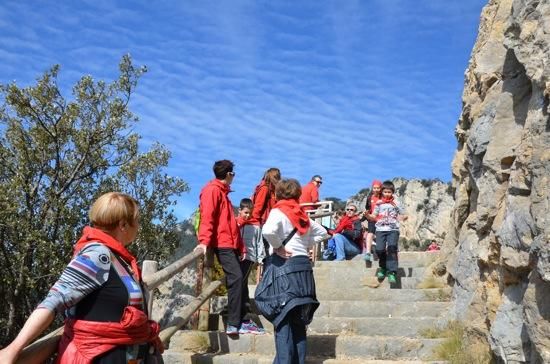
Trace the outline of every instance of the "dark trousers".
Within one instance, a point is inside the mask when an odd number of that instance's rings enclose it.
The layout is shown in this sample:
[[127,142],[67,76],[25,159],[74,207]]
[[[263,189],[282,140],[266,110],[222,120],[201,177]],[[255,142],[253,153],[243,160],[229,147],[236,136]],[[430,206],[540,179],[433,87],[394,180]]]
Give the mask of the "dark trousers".
[[246,304],[250,301],[249,300],[248,278],[254,264],[255,263],[251,261],[246,259],[240,262],[240,266],[241,270],[243,283],[242,294],[242,300],[241,317],[244,317],[247,312]]
[[398,269],[398,249],[399,231],[395,230],[390,231],[376,231],[376,252],[379,258],[379,267],[382,268],[387,269],[388,271],[396,273]]
[[307,346],[306,333],[306,327],[300,313],[302,309],[298,306],[289,312],[280,324],[275,329],[275,339],[276,353],[273,364],[304,364],[305,362]]
[[220,248],[214,250],[225,274],[227,290],[228,290],[228,311],[227,324],[239,328],[242,320],[242,308],[243,304],[242,300],[243,278],[238,255],[236,250],[227,248],[228,249]]

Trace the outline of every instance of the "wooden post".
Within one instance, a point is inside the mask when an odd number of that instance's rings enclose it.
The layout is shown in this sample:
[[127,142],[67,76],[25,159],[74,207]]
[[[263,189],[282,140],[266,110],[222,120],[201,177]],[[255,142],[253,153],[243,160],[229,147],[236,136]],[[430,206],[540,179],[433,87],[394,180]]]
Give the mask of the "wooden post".
[[[214,264],[214,254],[212,249],[208,249],[205,255],[204,260],[203,272],[202,281],[202,287],[208,287],[212,281],[212,268]],[[198,325],[197,329],[203,331],[208,331],[209,316],[210,306],[210,297],[201,306],[198,313]]]
[[[142,275],[143,279],[152,275],[158,271],[158,262],[150,260],[144,260],[142,266]],[[150,319],[152,317],[152,311],[154,295],[154,289],[149,289],[145,287],[144,297],[147,305],[147,313]]]

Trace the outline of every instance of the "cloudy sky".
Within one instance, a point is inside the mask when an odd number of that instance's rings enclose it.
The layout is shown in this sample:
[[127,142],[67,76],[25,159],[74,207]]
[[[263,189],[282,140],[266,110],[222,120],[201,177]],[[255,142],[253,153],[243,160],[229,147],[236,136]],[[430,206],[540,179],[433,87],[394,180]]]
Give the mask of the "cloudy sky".
[[136,130],[141,134],[144,150],[156,140],[166,145],[173,155],[168,173],[182,177],[190,184],[191,191],[179,199],[176,211],[179,217],[187,217],[197,205],[200,189],[212,176],[211,166],[216,159],[231,159],[236,163],[233,202],[249,196],[267,168],[279,166],[284,176],[307,182],[314,173],[324,176],[321,197],[335,196],[344,199],[368,186],[373,178],[384,179],[398,176],[450,180],[450,165],[456,145],[453,131],[460,112],[464,73],[477,33],[480,13],[487,0],[244,1],[239,0],[211,1],[39,1],[3,0],[0,4],[0,84],[15,81],[21,86],[29,85],[53,64],[61,64],[60,84],[68,90],[84,74],[108,81],[116,78],[118,63],[123,54],[130,53],[136,65],[146,65],[149,71],[142,79],[131,102],[131,109],[141,118]]

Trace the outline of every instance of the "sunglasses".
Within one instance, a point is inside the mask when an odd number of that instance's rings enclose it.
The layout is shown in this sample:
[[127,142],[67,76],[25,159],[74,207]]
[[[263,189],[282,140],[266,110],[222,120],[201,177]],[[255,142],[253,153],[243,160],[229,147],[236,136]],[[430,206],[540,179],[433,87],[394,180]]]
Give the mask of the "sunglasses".
[[346,211],[350,211],[355,212],[356,210],[357,209],[353,209],[349,208],[350,209],[346,209]]
[[322,181],[316,180],[315,181],[316,183],[320,184],[324,183]]
[[232,172],[227,172],[228,175],[235,176],[235,172],[231,171]]

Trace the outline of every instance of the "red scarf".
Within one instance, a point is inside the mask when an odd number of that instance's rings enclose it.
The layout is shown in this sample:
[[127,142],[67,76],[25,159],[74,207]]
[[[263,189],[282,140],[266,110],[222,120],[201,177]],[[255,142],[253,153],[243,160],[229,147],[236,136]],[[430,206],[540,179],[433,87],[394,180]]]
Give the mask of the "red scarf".
[[394,196],[392,195],[391,197],[387,198],[382,196],[380,200],[384,203],[389,203],[393,205],[394,205]]
[[87,244],[94,242],[98,242],[108,247],[111,251],[115,253],[127,263],[131,265],[132,270],[137,277],[138,281],[141,281],[141,274],[135,257],[118,241],[110,235],[99,229],[87,226],[83,230],[82,236],[74,247],[74,255],[77,255]]
[[302,235],[308,231],[310,225],[310,221],[307,215],[300,206],[298,200],[289,199],[287,200],[281,200],[276,203],[274,207],[280,209],[290,221],[292,225],[296,228],[298,233]]
[[81,320],[67,319],[65,323],[64,333],[59,344],[57,364],[88,364],[93,362],[93,359],[120,345],[129,345],[145,343],[151,343],[161,354],[163,351],[163,346],[158,336],[160,329],[159,325],[155,321],[149,320],[143,311],[131,306],[127,306],[124,310],[123,315],[120,322],[100,322]]

